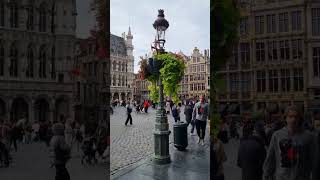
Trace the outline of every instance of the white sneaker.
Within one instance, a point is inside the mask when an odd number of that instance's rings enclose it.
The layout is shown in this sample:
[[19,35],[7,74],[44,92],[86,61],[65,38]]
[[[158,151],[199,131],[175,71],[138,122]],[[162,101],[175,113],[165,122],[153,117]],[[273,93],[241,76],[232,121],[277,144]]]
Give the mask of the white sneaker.
[[200,144],[201,140],[199,137],[198,144]]
[[204,146],[205,142],[204,144],[204,140],[203,139],[201,145]]

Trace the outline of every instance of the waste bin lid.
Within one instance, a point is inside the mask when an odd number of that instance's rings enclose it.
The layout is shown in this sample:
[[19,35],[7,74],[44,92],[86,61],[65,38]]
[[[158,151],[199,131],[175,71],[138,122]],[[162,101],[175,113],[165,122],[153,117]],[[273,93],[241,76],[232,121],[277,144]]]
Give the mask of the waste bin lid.
[[189,125],[185,122],[178,122],[174,124],[173,127],[183,127]]

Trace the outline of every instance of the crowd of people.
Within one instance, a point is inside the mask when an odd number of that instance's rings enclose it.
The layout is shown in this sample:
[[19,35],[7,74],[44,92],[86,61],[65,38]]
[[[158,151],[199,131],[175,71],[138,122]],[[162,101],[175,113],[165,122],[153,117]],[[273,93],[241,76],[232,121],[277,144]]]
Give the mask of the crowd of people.
[[[262,118],[258,117],[241,122],[242,130],[242,136],[240,140],[237,157],[237,166],[241,168],[242,180],[316,180],[320,179],[320,158],[319,154],[320,140],[320,129],[314,128],[310,128],[306,123],[301,111],[297,106],[292,105],[287,107],[280,119],[271,122],[267,122]],[[212,138],[211,150],[215,156],[211,156],[211,170],[216,180],[224,180],[224,174],[233,172],[224,172],[223,164],[227,159],[223,144],[228,143],[228,138],[232,136],[234,138],[238,140],[237,125],[230,126],[233,123],[238,124],[234,122],[226,122],[226,118],[222,116],[222,122],[220,130],[218,134]],[[230,125],[229,134],[226,135],[227,131],[226,125]]]
[[[168,115],[172,115],[175,123],[181,123],[181,118],[180,113],[184,113],[185,117],[185,121],[189,127],[191,124],[191,130],[190,135],[195,136],[193,135],[198,135],[199,138],[198,143],[204,145],[204,141],[207,122],[209,114],[209,106],[203,95],[198,98],[194,98],[179,102],[175,103],[170,99],[165,102],[165,110]],[[132,119],[131,113],[132,113],[134,106],[136,109],[136,113],[148,113],[148,109],[151,105],[154,109],[157,105],[151,102],[153,101],[145,100],[140,103],[136,101],[130,102],[130,100],[126,102],[126,109],[127,117],[125,123],[126,127],[128,123],[133,124]],[[116,100],[111,103],[116,105],[116,102],[121,102]],[[196,129],[196,134],[194,133],[194,129]],[[184,109],[182,107],[184,104]]]
[[94,163],[91,161],[97,161],[96,154],[100,157],[102,162],[104,162],[108,156],[109,151],[108,148],[110,144],[109,136],[107,132],[107,127],[94,125],[89,123],[80,123],[72,120],[68,117],[60,117],[59,121],[49,122],[51,121],[39,121],[29,122],[24,114],[18,121],[11,121],[0,119],[0,167],[8,168],[12,159],[12,155],[13,149],[16,153],[19,149],[18,144],[23,148],[22,144],[39,143],[45,143],[52,153],[51,156],[53,160],[52,166],[56,167],[56,179],[69,179],[69,175],[65,166],[71,155],[71,150],[73,146],[78,152],[82,153],[82,158],[81,162]]

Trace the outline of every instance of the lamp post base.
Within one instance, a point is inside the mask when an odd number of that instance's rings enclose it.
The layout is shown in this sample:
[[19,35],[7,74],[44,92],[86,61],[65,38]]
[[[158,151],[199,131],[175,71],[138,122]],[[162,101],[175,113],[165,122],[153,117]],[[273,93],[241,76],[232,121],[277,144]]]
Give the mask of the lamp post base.
[[169,134],[172,132],[168,131],[154,131],[154,136],[155,144],[154,148],[155,152],[153,160],[154,160],[154,163],[159,164],[167,164],[171,162],[169,151]]

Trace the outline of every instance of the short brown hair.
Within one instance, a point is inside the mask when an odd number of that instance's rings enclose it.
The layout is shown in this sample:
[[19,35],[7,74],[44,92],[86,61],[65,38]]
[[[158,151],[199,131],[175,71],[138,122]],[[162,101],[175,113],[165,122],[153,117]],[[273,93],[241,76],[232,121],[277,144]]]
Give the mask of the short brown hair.
[[284,116],[286,118],[290,110],[291,111],[297,112],[297,114],[299,121],[302,121],[302,112],[300,108],[297,108],[299,107],[295,105],[291,105],[289,106],[285,109]]

